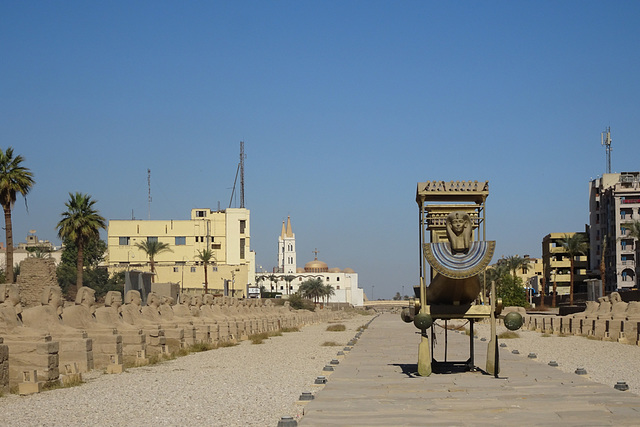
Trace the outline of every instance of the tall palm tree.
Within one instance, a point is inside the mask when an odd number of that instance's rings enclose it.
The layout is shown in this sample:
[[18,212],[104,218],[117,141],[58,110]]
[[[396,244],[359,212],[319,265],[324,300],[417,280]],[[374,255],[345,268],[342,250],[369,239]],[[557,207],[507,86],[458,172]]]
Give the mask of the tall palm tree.
[[25,198],[26,205],[26,196],[35,183],[32,172],[27,168],[21,165],[24,159],[21,155],[14,156],[13,147],[9,147],[4,151],[0,147],[0,201],[4,211],[6,238],[6,281],[12,284],[14,280],[13,261],[13,244],[12,221],[11,214],[18,192]]
[[276,283],[276,287],[275,291],[277,291],[277,287],[278,277],[274,274],[272,274],[268,276],[268,278],[271,284],[270,286],[273,293],[274,289],[273,283]]
[[198,255],[195,257],[203,263],[204,269],[204,293],[207,294],[208,292],[208,273],[207,269],[208,265],[212,260],[215,262],[215,260],[212,250],[206,249],[202,251],[198,250]]
[[286,294],[289,295],[290,293],[291,286],[291,282],[295,279],[295,276],[291,275],[287,275],[283,277],[285,278],[284,279],[287,284]]
[[299,289],[300,293],[305,297],[313,300],[317,304],[326,291],[321,278],[311,278],[302,283]]
[[[83,274],[84,250],[90,239],[99,237],[99,229],[106,229],[105,220],[94,207],[97,201],[92,199],[90,195],[77,192],[75,194],[69,193],[70,199],[65,204],[67,210],[61,214],[62,218],[57,225],[58,235],[62,240],[70,240],[74,242],[78,249],[76,266],[77,270],[76,287],[75,292],[79,288],[83,286]],[[74,291],[71,295],[75,295]]]
[[[172,251],[167,243],[147,239],[136,243],[135,246],[146,254],[149,259],[151,273],[155,273],[155,256],[161,253],[169,251],[170,252]],[[151,279],[154,283],[154,275],[152,275]]]
[[329,284],[328,284],[324,286],[324,298],[326,298],[326,303],[328,303],[331,296],[335,295],[335,290],[333,286]]
[[561,245],[570,257],[570,305],[573,305],[574,293],[574,267],[575,257],[578,255],[582,255],[586,254],[589,248],[588,242],[583,234],[576,233],[572,235],[565,234],[563,239],[559,240]]

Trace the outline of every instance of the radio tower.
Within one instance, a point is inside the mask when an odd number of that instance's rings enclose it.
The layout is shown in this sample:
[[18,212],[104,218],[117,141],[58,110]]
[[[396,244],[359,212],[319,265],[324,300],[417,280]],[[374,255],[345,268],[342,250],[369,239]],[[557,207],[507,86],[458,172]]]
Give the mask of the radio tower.
[[151,213],[151,204],[152,200],[151,193],[151,170],[149,169],[147,170],[148,176],[148,218],[150,221]]
[[245,208],[244,191],[244,158],[245,160],[246,156],[244,153],[244,141],[240,141],[240,175],[241,179],[240,194],[240,208]]
[[612,143],[610,132],[610,127],[607,127],[605,131],[601,133],[601,145],[605,146],[606,152],[606,163],[607,161],[606,173],[611,173],[611,141]]

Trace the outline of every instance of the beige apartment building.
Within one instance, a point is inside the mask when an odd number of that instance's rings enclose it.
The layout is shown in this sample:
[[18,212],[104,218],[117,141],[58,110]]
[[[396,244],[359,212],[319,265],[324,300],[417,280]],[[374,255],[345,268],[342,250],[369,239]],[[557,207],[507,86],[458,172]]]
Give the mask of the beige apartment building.
[[605,291],[609,292],[637,287],[638,283],[638,244],[629,234],[629,225],[634,221],[640,220],[640,172],[606,173],[601,177],[591,181],[589,185],[589,202],[591,250],[591,263],[590,268],[596,277],[600,277],[600,265],[604,256],[605,276]]
[[[584,232],[578,233],[571,232],[567,233],[550,233],[543,238],[542,245],[542,255],[544,270],[544,281],[547,295],[552,295],[554,282],[556,283],[558,295],[570,294],[570,284],[571,278],[570,274],[571,266],[570,257],[566,251],[562,246],[561,241],[566,235],[570,237],[576,234],[583,234],[588,243],[588,234]],[[586,292],[586,284],[583,280],[587,279],[588,261],[588,255],[575,256],[574,263],[574,292]]]
[[205,278],[204,265],[198,258],[199,251],[212,250],[213,260],[207,267],[208,288],[210,293],[240,297],[247,296],[247,286],[255,283],[255,253],[250,250],[250,211],[245,208],[230,208],[225,210],[215,211],[208,209],[192,209],[190,220],[110,220],[108,227],[108,268],[110,273],[126,270],[134,270],[150,271],[149,260],[145,252],[137,247],[136,243],[146,240],[155,240],[168,244],[170,249],[154,257],[156,274],[154,282],[179,283],[181,290],[192,292],[203,291]]

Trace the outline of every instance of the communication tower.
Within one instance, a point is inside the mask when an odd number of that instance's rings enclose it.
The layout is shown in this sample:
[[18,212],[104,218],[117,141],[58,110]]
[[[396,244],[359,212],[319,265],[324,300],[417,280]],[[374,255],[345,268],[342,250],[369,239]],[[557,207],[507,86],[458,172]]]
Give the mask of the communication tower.
[[606,160],[607,164],[606,173],[611,173],[611,141],[612,143],[610,132],[610,127],[607,127],[604,132],[601,133],[601,146],[605,146],[606,152]]

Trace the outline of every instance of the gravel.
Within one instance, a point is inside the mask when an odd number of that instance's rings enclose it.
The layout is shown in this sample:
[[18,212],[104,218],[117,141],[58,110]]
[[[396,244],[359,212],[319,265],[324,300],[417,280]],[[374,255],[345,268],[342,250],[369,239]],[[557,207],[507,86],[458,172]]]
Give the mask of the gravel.
[[[112,426],[137,426],[144,422],[160,426],[199,426],[203,424],[217,426],[276,426],[282,416],[300,417],[304,407],[295,403],[303,392],[318,390],[312,386],[316,377],[323,374],[322,370],[372,316],[356,315],[338,322],[347,326],[344,332],[328,332],[326,322],[307,326],[299,332],[284,333],[281,337],[273,337],[258,345],[245,341],[237,346],[196,353],[156,365],[129,369],[122,374],[108,375],[95,371],[84,375],[85,383],[76,387],[54,390],[28,396],[6,395],[0,399],[0,426],[81,426],[89,425]],[[339,346],[322,346],[326,342],[335,342]]]
[[[637,366],[640,359],[640,346],[608,341],[595,340],[580,336],[563,336],[544,334],[538,332],[526,330],[518,330],[519,338],[507,339],[500,339],[500,343],[506,343],[508,352],[517,349],[522,357],[528,357],[529,353],[535,353],[537,357],[531,361],[547,364],[554,359],[558,364],[557,369],[574,374],[577,368],[585,368],[587,373],[584,377],[595,382],[613,387],[619,381],[625,381],[629,386],[629,392],[640,395],[640,371]],[[490,338],[490,325],[486,323],[476,323],[474,328],[479,338]],[[507,331],[505,326],[498,326],[497,334]]]

